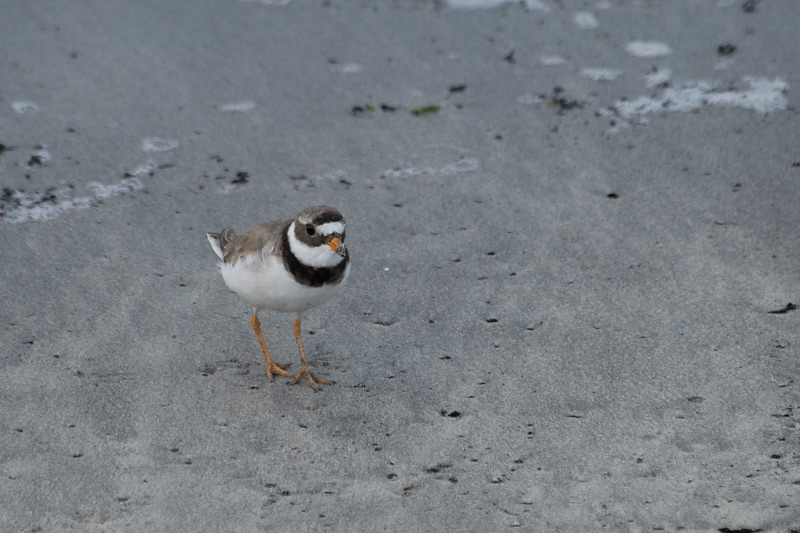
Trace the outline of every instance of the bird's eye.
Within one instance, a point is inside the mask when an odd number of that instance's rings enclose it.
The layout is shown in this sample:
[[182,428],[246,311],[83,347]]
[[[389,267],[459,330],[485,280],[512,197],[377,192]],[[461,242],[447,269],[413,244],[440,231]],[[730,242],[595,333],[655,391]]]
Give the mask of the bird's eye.
[[307,236],[313,236],[315,233],[315,229],[313,225],[306,225],[306,228],[305,228]]

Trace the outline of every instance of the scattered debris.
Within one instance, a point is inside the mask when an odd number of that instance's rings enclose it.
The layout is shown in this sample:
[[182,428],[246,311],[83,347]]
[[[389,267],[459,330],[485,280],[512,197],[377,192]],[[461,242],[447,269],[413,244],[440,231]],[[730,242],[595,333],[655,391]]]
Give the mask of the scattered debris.
[[34,166],[45,166],[50,163],[52,158],[49,152],[48,152],[41,146],[36,146],[34,151],[31,154],[29,159],[26,164],[27,167],[30,168]]
[[768,312],[771,314],[785,314],[791,311],[798,309],[798,306],[790,302],[784,308],[776,310],[770,311]]
[[560,114],[567,110],[583,107],[581,103],[575,100],[571,100],[559,95],[563,92],[563,88],[557,85],[553,90],[553,96],[548,101],[548,105],[557,109]]
[[363,106],[359,105],[356,105],[351,108],[351,114],[355,116],[359,115],[366,112],[371,112],[375,111],[375,106],[368,104]]
[[236,178],[231,181],[231,184],[239,185],[240,184],[244,184],[248,183],[249,174],[247,172],[241,171],[237,173]]
[[752,13],[756,10],[756,6],[760,0],[746,0],[743,5],[742,8],[745,13]]
[[440,463],[435,466],[426,469],[427,474],[428,473],[437,473],[444,469],[452,468],[452,464],[446,463]]

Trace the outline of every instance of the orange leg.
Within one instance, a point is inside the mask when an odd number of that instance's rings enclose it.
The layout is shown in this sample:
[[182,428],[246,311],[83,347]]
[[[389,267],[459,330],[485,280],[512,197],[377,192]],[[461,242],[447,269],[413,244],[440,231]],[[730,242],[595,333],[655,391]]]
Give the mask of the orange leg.
[[302,316],[298,315],[293,327],[293,333],[299,349],[301,358],[301,369],[293,381],[288,384],[295,385],[303,378],[307,379],[308,382],[311,387],[316,390],[318,389],[318,384],[334,384],[335,382],[316,377],[311,371],[306,359],[301,338],[301,320]]
[[273,377],[273,373],[276,374],[287,377],[294,377],[292,374],[283,369],[289,365],[285,364],[276,364],[271,358],[268,351],[261,331],[261,324],[255,312],[251,317],[250,323],[257,337],[263,352],[267,365],[267,375],[270,379]]

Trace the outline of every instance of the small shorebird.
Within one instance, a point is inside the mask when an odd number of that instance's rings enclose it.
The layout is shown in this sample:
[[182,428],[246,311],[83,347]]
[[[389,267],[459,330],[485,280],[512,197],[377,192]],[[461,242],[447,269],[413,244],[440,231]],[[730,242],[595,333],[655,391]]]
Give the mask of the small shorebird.
[[[250,322],[262,349],[267,365],[267,375],[271,378],[275,374],[292,378],[291,385],[305,378],[313,389],[318,389],[317,384],[333,384],[312,374],[306,359],[301,338],[301,324],[303,312],[323,304],[333,297],[347,280],[350,269],[349,254],[345,244],[345,219],[338,210],[323,205],[304,209],[296,218],[269,222],[254,227],[239,237],[229,228],[217,233],[207,232],[207,237],[218,257],[222,259],[221,270],[226,285],[254,308]],[[301,360],[301,371],[295,376],[284,369],[289,365],[275,363],[270,356],[262,334],[258,313],[264,309],[298,314],[292,330],[299,349]]]

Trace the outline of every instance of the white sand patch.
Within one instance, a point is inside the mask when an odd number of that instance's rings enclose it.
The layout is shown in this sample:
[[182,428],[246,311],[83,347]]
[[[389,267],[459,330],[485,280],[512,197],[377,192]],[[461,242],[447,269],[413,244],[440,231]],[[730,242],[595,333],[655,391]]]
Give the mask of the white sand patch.
[[341,72],[345,74],[355,74],[359,73],[363,71],[363,66],[357,63],[352,62],[346,63],[341,66]]
[[289,4],[292,0],[243,0],[251,3],[260,3],[264,5],[271,6],[284,6]]
[[637,57],[646,58],[659,57],[671,54],[674,52],[672,50],[667,44],[653,41],[633,41],[626,45],[626,51],[630,54]]
[[759,77],[745,77],[744,81],[749,85],[749,89],[740,90],[720,89],[712,82],[704,81],[688,81],[679,86],[666,88],[658,97],[640,97],[634,100],[618,101],[612,106],[617,115],[627,119],[635,119],[650,113],[673,111],[691,111],[707,105],[735,107],[752,110],[764,114],[787,109],[788,101],[784,93],[789,87],[788,83],[778,78],[773,80]]
[[595,29],[599,27],[599,22],[595,16],[595,15],[590,12],[586,11],[580,11],[574,14],[573,20],[579,29],[588,30]]
[[649,88],[658,87],[658,86],[667,84],[671,79],[672,73],[671,69],[664,67],[659,67],[656,71],[651,73],[646,76],[646,86]]
[[406,178],[420,176],[449,176],[474,171],[480,168],[480,162],[475,158],[464,158],[455,162],[439,167],[412,167],[398,168],[385,171],[383,174],[386,178]]
[[551,7],[539,0],[525,0],[524,4],[527,9],[547,13],[551,12]]
[[223,112],[247,112],[251,111],[256,108],[256,103],[250,100],[249,101],[233,102],[234,103],[221,104],[218,109]]
[[142,150],[146,152],[163,152],[176,149],[179,145],[178,141],[174,140],[152,137],[146,138],[142,141]]
[[491,9],[509,3],[511,3],[515,0],[446,0],[447,5],[452,8],[461,9]]
[[352,180],[354,175],[355,176],[359,174],[358,168],[349,165],[347,168],[341,169],[337,169],[310,176],[308,180],[312,182],[323,181],[339,181],[343,180],[347,181]]
[[157,170],[157,165],[152,160],[148,160],[147,162],[143,164],[138,166],[128,173],[129,175],[134,177],[150,175]]
[[579,72],[582,76],[595,81],[613,81],[622,75],[622,71],[613,69],[599,68],[584,68]]
[[129,178],[115,184],[105,184],[98,182],[91,182],[86,186],[91,191],[93,199],[107,199],[124,194],[140,190],[144,187],[138,179],[133,178]]
[[542,96],[530,93],[528,93],[516,98],[519,103],[530,105],[531,104],[537,104],[542,102],[545,100]]
[[540,0],[453,0],[446,0],[447,7],[457,9],[493,9],[505,4],[522,4],[526,9],[539,11],[547,13],[551,11],[550,6]]
[[4,190],[0,202],[0,222],[13,223],[21,223],[31,221],[40,221],[53,219],[65,212],[72,210],[85,209],[94,205],[99,201],[141,190],[145,187],[137,178],[127,178],[117,183],[105,184],[98,182],[92,182],[87,185],[90,195],[78,197],[72,197],[72,188],[68,186],[48,189],[45,193],[25,193],[20,191]]
[[543,55],[539,57],[539,62],[546,66],[554,66],[563,65],[567,63],[566,59],[560,56],[550,55]]
[[11,106],[14,111],[19,114],[25,114],[34,113],[40,110],[39,109],[38,105],[33,102],[29,101],[16,101],[11,103]]

